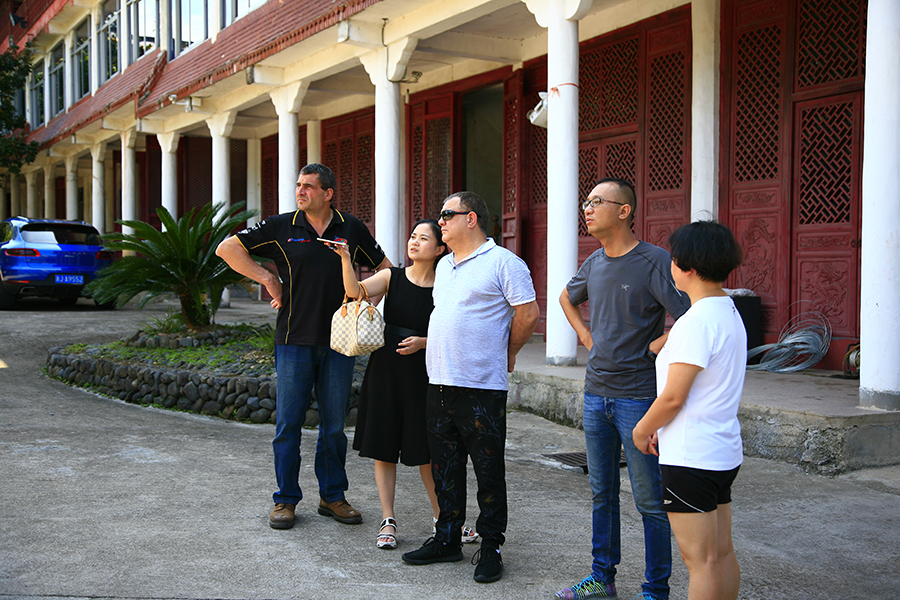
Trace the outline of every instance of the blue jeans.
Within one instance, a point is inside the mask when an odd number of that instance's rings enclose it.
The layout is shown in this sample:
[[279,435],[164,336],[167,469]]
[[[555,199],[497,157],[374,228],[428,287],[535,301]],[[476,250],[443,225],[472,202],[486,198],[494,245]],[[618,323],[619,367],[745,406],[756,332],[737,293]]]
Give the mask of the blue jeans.
[[348,484],[345,468],[347,444],[344,425],[348,410],[355,358],[342,355],[325,346],[276,345],[275,350],[277,380],[276,431],[273,443],[275,471],[279,491],[273,495],[274,503],[298,504],[303,496],[299,483],[301,431],[311,399],[311,391],[315,385],[320,421],[315,460],[315,473],[318,480],[320,497],[327,502],[342,500]]
[[617,566],[621,558],[620,515],[620,448],[624,448],[635,504],[643,519],[645,554],[645,579],[642,590],[661,600],[666,600],[669,595],[668,579],[671,573],[671,551],[670,528],[667,516],[662,509],[662,495],[661,476],[657,457],[642,454],[633,443],[632,430],[652,404],[654,398],[633,399],[602,397],[585,391],[583,415],[590,483],[593,496],[592,576],[603,583],[614,583]]

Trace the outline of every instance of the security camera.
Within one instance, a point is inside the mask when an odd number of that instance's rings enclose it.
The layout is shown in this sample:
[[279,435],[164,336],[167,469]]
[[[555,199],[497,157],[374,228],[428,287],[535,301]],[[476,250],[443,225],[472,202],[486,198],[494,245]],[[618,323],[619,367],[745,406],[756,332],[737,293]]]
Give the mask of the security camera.
[[175,94],[170,94],[168,97],[169,102],[173,103],[176,102],[177,98],[177,95]]

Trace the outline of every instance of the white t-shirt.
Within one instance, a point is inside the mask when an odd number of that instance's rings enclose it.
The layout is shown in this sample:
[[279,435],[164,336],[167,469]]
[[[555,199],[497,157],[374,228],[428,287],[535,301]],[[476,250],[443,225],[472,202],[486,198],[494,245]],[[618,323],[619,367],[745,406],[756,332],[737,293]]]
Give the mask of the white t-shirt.
[[747,340],[745,327],[731,297],[705,297],[695,303],[672,327],[667,341],[656,361],[658,394],[664,390],[670,363],[684,363],[701,367],[684,405],[672,421],[659,430],[659,463],[674,466],[682,466],[715,471],[730,470],[740,465],[743,457],[739,423],[737,415],[744,382],[747,356]]

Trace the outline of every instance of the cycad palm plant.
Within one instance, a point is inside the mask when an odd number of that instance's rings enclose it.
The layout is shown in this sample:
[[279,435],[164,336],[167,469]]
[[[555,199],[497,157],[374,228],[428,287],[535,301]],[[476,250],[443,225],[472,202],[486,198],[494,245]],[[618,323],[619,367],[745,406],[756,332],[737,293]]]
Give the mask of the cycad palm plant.
[[176,222],[165,208],[159,207],[157,211],[163,227],[162,232],[144,221],[120,220],[116,222],[133,229],[134,233],[109,233],[102,236],[107,249],[131,252],[100,272],[99,277],[90,283],[87,289],[99,304],[116,301],[121,306],[142,292],[146,292],[137,307],[142,308],[152,299],[160,295],[172,293],[178,296],[185,325],[192,330],[208,329],[212,325],[226,285],[244,280],[214,253],[218,244],[229,236],[238,225],[255,215],[257,211],[243,210],[243,202],[228,208],[223,204],[207,205],[189,211]]

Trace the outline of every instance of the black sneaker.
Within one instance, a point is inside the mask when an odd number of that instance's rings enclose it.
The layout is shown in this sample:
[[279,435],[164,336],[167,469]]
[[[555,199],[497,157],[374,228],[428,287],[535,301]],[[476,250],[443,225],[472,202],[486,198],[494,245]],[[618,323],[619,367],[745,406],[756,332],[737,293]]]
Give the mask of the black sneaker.
[[431,564],[438,562],[454,562],[461,561],[463,557],[460,544],[454,545],[439,543],[432,536],[417,550],[411,551],[402,555],[402,560],[410,564],[419,565]]
[[472,560],[472,564],[477,564],[474,573],[474,581],[481,583],[488,583],[498,581],[502,576],[503,565],[500,550],[489,546],[484,546],[476,552]]

